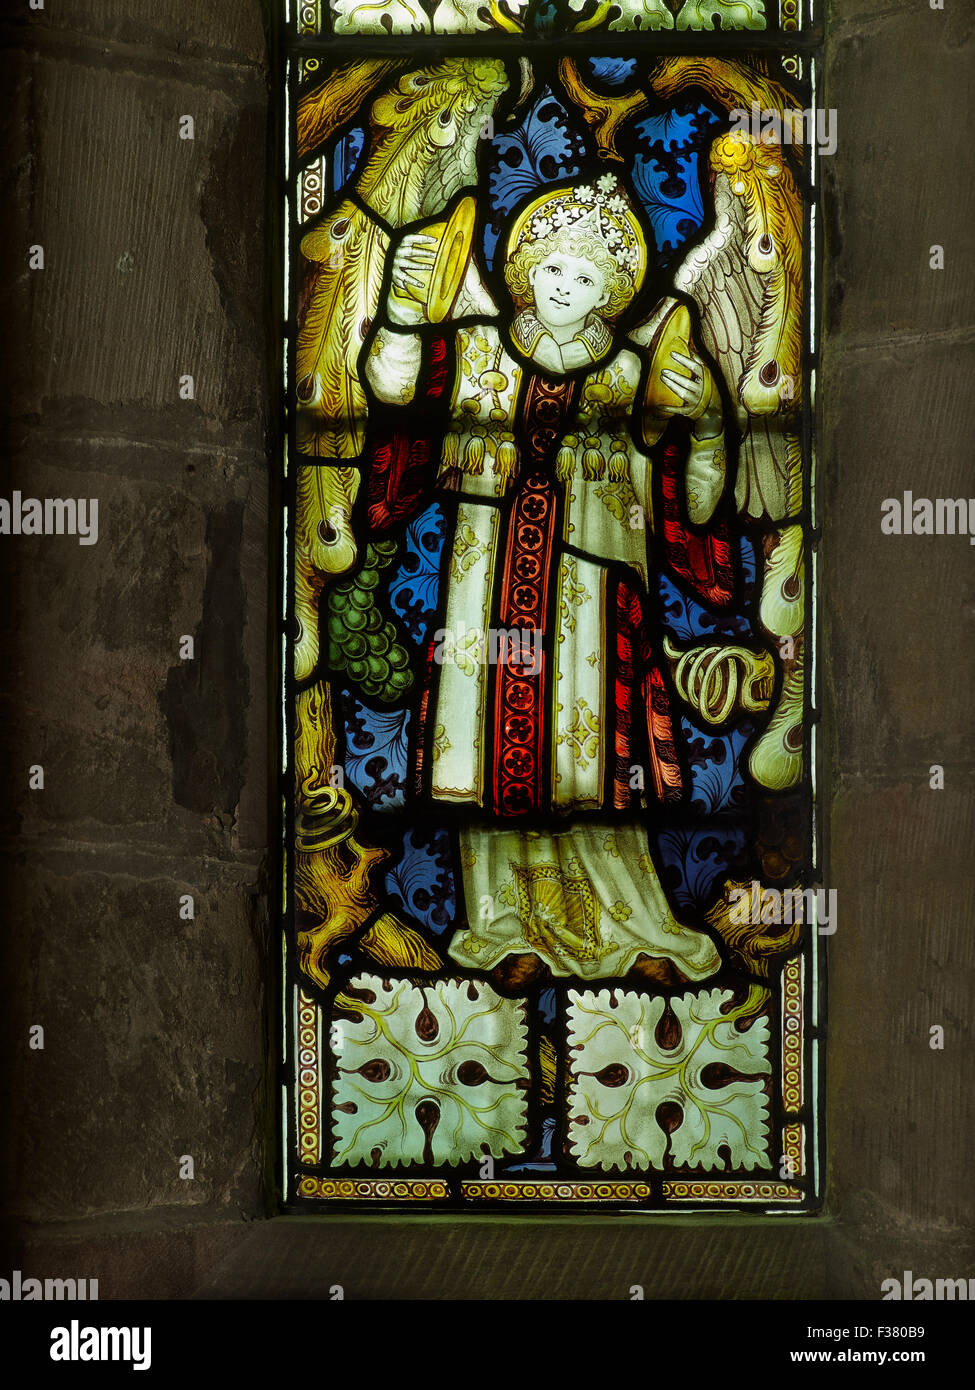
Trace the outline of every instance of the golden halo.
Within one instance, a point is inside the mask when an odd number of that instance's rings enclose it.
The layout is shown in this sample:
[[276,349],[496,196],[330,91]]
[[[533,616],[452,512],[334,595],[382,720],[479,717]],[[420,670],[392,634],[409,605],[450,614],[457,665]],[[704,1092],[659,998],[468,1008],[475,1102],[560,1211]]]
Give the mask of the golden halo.
[[648,266],[648,251],[643,229],[617,176],[607,172],[588,183],[582,182],[550,188],[525,206],[511,226],[507,243],[507,259],[511,260],[521,246],[561,230],[591,235],[603,242],[609,253],[632,278],[635,292],[641,288]]

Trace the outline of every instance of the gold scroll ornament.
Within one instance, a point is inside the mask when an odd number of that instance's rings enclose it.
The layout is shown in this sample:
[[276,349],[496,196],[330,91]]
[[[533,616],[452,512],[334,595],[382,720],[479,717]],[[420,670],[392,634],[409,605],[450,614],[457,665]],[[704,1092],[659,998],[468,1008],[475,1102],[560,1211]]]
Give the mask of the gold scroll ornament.
[[[314,983],[324,989],[331,979],[327,957],[336,944],[358,932],[374,913],[378,902],[370,880],[374,870],[389,856],[386,850],[361,845],[356,837],[358,814],[349,791],[332,784],[335,744],[333,721],[328,687],[321,681],[296,696],[295,773],[297,793],[294,870],[296,904],[299,914],[298,967]],[[440,967],[440,958],[417,931],[385,912],[374,920],[357,944],[371,957],[384,964],[429,971]]]

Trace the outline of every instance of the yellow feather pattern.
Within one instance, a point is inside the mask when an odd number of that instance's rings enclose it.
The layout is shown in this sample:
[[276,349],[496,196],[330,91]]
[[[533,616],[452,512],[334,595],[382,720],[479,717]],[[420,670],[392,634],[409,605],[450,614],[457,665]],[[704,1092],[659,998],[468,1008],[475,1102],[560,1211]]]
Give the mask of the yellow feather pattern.
[[320,595],[327,579],[333,580],[351,569],[358,555],[350,518],[361,478],[356,468],[300,465],[297,473],[295,533],[295,610],[298,626],[294,647],[295,678],[300,681],[310,678],[319,662],[318,612]]
[[794,411],[801,395],[802,220],[800,194],[779,147],[754,144],[749,137],[736,131],[714,140],[711,152],[711,170],[728,178],[732,194],[741,199],[745,210],[746,236],[744,250],[749,267],[764,280],[759,323],[753,335],[745,369],[737,385],[739,398],[750,415]]
[[[364,338],[376,314],[389,238],[369,213],[347,198],[303,237],[300,250],[306,262],[305,304],[299,327],[297,350],[297,429],[299,450],[322,458],[353,459],[362,453],[368,404],[359,377],[358,361]],[[389,226],[399,226],[439,212],[462,186],[476,181],[476,149],[481,130],[507,84],[502,62],[458,57],[404,75],[372,104],[369,120],[368,158],[355,188],[359,199]]]
[[362,451],[366,404],[357,369],[357,359],[377,305],[388,238],[366,214],[347,201],[330,217],[302,240],[302,254],[315,268],[312,293],[297,338],[297,430],[299,451],[325,457],[354,458]]
[[[754,142],[744,130],[734,129],[714,139],[709,159],[716,217],[713,228],[700,243],[692,247],[677,272],[676,284],[695,299],[700,309],[702,342],[718,361],[738,409],[738,423],[742,433],[735,495],[738,508],[746,515],[780,520],[794,513],[801,490],[801,461],[797,458],[796,421],[802,402],[803,204],[790,159],[803,160],[803,144],[793,141],[789,159],[780,145]],[[671,100],[687,87],[701,87],[727,110],[779,112],[785,126],[797,134],[786,112],[798,109],[798,102],[756,63],[716,59],[669,58],[658,61],[650,76],[656,94]]]

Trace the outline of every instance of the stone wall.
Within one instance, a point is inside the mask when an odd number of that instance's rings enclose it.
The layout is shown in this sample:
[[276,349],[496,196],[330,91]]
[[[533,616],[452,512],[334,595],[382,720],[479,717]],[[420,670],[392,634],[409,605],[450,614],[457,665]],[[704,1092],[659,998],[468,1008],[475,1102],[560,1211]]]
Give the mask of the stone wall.
[[[25,13],[8,30],[5,89],[16,97],[6,110],[8,263],[3,281],[4,355],[11,418],[3,452],[3,494],[98,498],[99,541],[88,547],[66,537],[6,537],[0,552],[4,589],[3,768],[4,980],[3,1207],[15,1218],[43,1224],[86,1219],[92,1232],[124,1213],[171,1223],[202,1212],[237,1222],[264,1213],[266,1003],[273,978],[267,891],[269,720],[269,407],[274,346],[266,286],[268,66],[260,7],[220,0],[202,7],[173,0],[140,8],[117,0],[94,0]],[[45,269],[28,271],[27,247],[43,244]],[[26,1046],[34,1023],[46,1030],[43,1052]],[[28,788],[28,766],[44,767],[44,790]],[[194,116],[195,140],[178,138],[183,114]],[[193,375],[195,399],[179,399],[179,378]],[[183,635],[195,638],[195,660],[179,660]],[[179,1159],[194,1158],[194,1181],[180,1180]],[[185,893],[196,900],[192,921],[178,915]]]
[[[275,538],[271,441],[276,377],[268,173],[269,66],[258,0],[162,1],[141,11],[121,0],[79,0],[5,21],[8,260],[1,285],[8,408],[1,493],[99,498],[99,543],[83,548],[70,538],[3,538],[2,811],[4,949],[2,1202],[12,1243],[8,1267],[100,1277],[103,1296],[315,1292],[338,1280],[366,1294],[523,1294],[525,1223],[508,1218],[270,1221],[274,1094],[269,1084],[276,945],[269,885],[274,623],[269,617]],[[881,536],[880,503],[885,496],[968,496],[971,485],[971,181],[964,176],[970,126],[971,16],[957,3],[935,13],[921,0],[834,3],[823,103],[838,109],[839,149],[825,164],[825,347],[821,384],[823,812],[840,925],[830,944],[827,1214],[813,1220],[531,1223],[533,1295],[616,1298],[608,1267],[659,1296],[878,1297],[881,1279],[906,1268],[947,1277],[973,1273],[971,1057],[975,591],[965,538]],[[27,270],[29,245],[44,245],[45,270]],[[928,270],[931,244],[945,245],[946,269]],[[932,763],[945,765],[945,790],[928,789]],[[179,116],[194,116],[195,140],[178,139]],[[44,790],[29,790],[28,767],[43,765]],[[195,637],[195,659],[179,660],[180,636]],[[27,1046],[33,1024],[45,1027],[44,1051]],[[931,1025],[945,1027],[944,1051],[928,1046]],[[194,895],[194,919],[180,920],[180,895]],[[182,375],[194,376],[195,399],[178,398]],[[179,1158],[189,1154],[196,1176],[180,1180]]]

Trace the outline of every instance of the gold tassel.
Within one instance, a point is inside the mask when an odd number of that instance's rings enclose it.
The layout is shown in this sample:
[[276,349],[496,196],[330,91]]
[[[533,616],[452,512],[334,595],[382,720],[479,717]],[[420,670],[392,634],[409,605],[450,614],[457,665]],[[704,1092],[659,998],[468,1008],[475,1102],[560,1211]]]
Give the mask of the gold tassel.
[[611,454],[609,462],[609,475],[612,480],[618,482],[625,482],[630,480],[629,463],[627,455],[618,451]]
[[513,442],[503,438],[498,446],[494,466],[495,476],[503,486],[507,484],[514,474],[517,462],[517,452]]
[[559,481],[566,484],[570,482],[573,476],[576,458],[575,451],[564,443],[558,452],[556,464],[556,476]]
[[472,475],[482,475],[485,453],[485,446],[483,438],[476,436],[472,436],[467,441],[464,452],[463,465],[463,472]]
[[457,467],[459,458],[459,439],[456,432],[449,430],[444,436],[442,455],[442,471]]
[[605,476],[606,466],[605,459],[600,450],[593,448],[586,448],[583,457],[583,478],[589,481],[601,479]]

